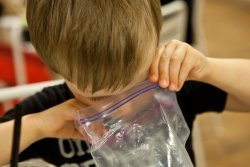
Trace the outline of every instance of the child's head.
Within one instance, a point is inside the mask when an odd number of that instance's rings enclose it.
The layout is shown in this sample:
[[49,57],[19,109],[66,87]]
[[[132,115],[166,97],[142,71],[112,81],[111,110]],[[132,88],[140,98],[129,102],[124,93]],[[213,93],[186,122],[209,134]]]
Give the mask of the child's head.
[[27,0],[27,18],[31,39],[37,51],[47,65],[52,69],[77,86],[82,91],[86,91],[95,92],[101,90],[114,90],[126,87],[131,82],[139,81],[145,79],[155,50],[158,44],[162,18],[159,0]]

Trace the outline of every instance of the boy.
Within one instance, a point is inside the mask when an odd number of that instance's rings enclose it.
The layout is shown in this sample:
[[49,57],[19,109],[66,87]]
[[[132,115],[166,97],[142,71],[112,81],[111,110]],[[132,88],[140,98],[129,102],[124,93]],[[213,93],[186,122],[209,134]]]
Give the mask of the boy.
[[[157,50],[161,25],[160,1],[152,0],[66,0],[61,1],[35,0],[27,0],[27,18],[32,41],[41,57],[49,67],[60,74],[67,80],[67,84],[50,87],[22,102],[23,112],[22,133],[20,151],[20,161],[38,157],[57,166],[93,166],[94,162],[88,150],[88,146],[84,141],[67,138],[81,138],[78,132],[74,129],[73,118],[73,112],[85,106],[94,105],[94,100],[121,93],[147,78],[148,72],[151,65],[151,80],[155,82],[159,80],[161,87],[167,87],[172,91],[180,90],[177,94],[177,99],[190,130],[196,114],[210,110],[217,111],[232,107],[228,102],[231,95],[235,96],[234,107],[238,109],[238,104],[244,104],[235,101],[244,99],[237,93],[239,88],[231,85],[232,76],[226,76],[223,80],[227,82],[222,84],[221,79],[211,68],[211,63],[215,61],[206,58],[200,53],[184,43],[177,41],[172,41],[159,47]],[[211,83],[229,92],[228,96],[225,92],[210,85],[197,82],[188,82],[181,88],[186,78]],[[1,118],[1,122],[13,119],[14,109]],[[13,120],[2,124],[8,128],[3,128],[4,134],[9,134],[6,130],[13,125]],[[191,136],[187,143],[187,149],[192,159]],[[3,163],[7,163],[9,159],[5,157]],[[249,96],[244,93],[244,97]]]

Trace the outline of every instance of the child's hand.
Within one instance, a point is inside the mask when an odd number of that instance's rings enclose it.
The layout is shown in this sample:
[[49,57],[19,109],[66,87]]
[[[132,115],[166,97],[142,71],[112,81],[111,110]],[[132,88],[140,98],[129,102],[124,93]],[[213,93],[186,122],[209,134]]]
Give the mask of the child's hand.
[[[51,137],[52,138],[71,138],[82,139],[86,141],[90,140],[83,130],[81,134],[75,127],[74,118],[74,113],[79,110],[87,106],[74,99],[72,99],[65,102],[51,108],[39,113],[28,115],[29,121],[34,121],[34,126],[35,130],[34,131],[38,133],[38,139]],[[104,131],[104,128],[102,124],[96,124],[94,128],[96,132],[100,134],[101,136]]]
[[150,68],[150,75],[149,79],[153,82],[158,82],[159,80],[159,85],[163,88],[168,88],[172,91],[179,91],[182,87],[186,79],[198,80],[202,80],[201,79],[205,73],[206,66],[207,62],[206,57],[201,53],[186,43],[181,42],[176,40],[173,40],[167,43],[160,46],[157,50]]

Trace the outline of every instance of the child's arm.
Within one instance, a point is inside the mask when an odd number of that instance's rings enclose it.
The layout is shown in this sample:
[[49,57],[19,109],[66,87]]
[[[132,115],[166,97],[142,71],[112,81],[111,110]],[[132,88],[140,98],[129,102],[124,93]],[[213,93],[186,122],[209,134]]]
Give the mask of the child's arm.
[[226,109],[230,110],[249,111],[250,105],[250,100],[249,102],[250,96],[250,59],[235,59],[237,58],[232,59],[207,58],[207,71],[203,78],[201,78],[201,81],[212,84],[213,85],[227,92],[228,94],[226,106]]
[[211,84],[227,92],[228,92],[227,102],[226,109],[235,110],[244,110],[249,108],[250,90],[250,60],[244,59],[226,59],[212,58],[206,57],[200,52],[193,48],[189,45],[185,43],[175,40],[173,40],[159,47],[152,63],[150,71],[150,80],[153,82],[159,82],[160,86],[164,88],[168,88],[173,91],[177,91],[180,90],[186,80],[194,80],[203,82]]
[[[24,116],[22,119],[21,135],[20,146],[19,152],[21,152],[33,143],[41,139],[49,137],[56,138],[71,138],[84,139],[84,137],[75,129],[74,124],[73,116],[75,112],[84,106],[77,101],[73,99],[65,102],[61,104],[41,112]],[[12,142],[13,128],[14,120],[3,123],[0,124],[0,151],[2,152],[0,160],[0,166],[9,163],[10,159],[11,150]]]

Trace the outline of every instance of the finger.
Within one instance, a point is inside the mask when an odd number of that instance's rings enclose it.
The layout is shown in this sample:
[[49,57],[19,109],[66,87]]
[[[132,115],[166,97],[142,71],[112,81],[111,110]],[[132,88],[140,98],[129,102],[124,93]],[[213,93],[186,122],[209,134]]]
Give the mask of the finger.
[[178,86],[179,73],[180,73],[181,66],[186,54],[186,46],[182,44],[181,44],[177,46],[177,47],[171,56],[170,60],[169,69],[169,78],[170,82],[169,89],[172,91],[176,91]]
[[90,143],[92,143],[92,139],[91,138],[86,132],[83,126],[85,125],[80,125],[79,127],[78,125],[77,131],[80,132],[81,140],[88,141]]
[[175,43],[172,42],[168,44],[165,48],[160,58],[159,66],[158,68],[160,76],[159,77],[160,80],[159,83],[162,88],[167,88],[169,84],[169,66],[170,58],[176,47]]
[[149,78],[151,82],[157,82],[159,77],[158,70],[159,61],[163,51],[164,51],[165,45],[161,45],[163,46],[158,47],[156,51],[155,56],[154,55],[153,59],[150,69],[150,76]]
[[97,121],[92,123],[95,123],[93,125],[93,129],[98,137],[100,137],[104,136],[107,131],[105,128],[105,127],[102,121]]
[[99,138],[103,137],[108,131],[105,127],[103,123],[100,121],[95,121],[93,122],[92,122],[88,124],[81,125],[78,129],[81,133],[82,137],[82,140],[89,141],[87,142],[92,143],[98,140],[99,140]]
[[192,65],[193,63],[189,55],[188,57],[187,53],[183,61],[180,71],[178,82],[178,86],[177,90],[179,91],[183,86],[185,81],[187,80],[189,74],[192,69]]

